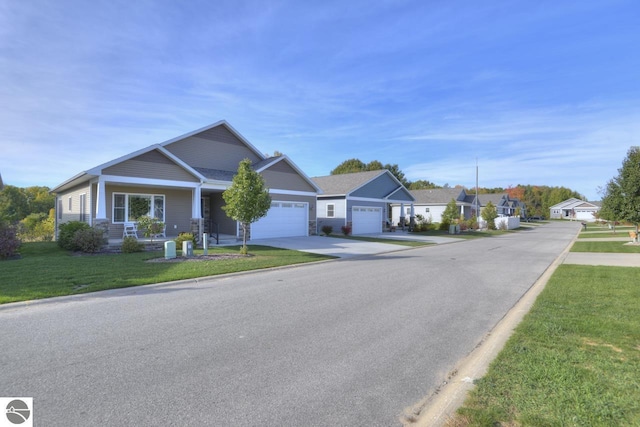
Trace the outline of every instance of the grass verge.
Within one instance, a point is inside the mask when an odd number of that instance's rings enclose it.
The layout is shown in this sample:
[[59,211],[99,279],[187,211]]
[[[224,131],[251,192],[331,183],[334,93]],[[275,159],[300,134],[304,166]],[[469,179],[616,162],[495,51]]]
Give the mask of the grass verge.
[[611,253],[640,253],[640,245],[629,245],[619,241],[594,241],[584,242],[577,240],[571,248],[571,252],[588,252]]
[[640,369],[640,268],[562,265],[556,271],[534,305],[490,367],[486,376],[479,380],[450,426],[640,426],[640,387],[637,376]]
[[[61,249],[54,243],[50,242],[24,243],[21,249],[22,259],[0,261],[0,304],[111,289],[238,272],[324,260],[333,258],[327,256],[262,246],[249,246],[249,253],[254,256],[234,259],[175,263],[149,263],[144,261],[164,256],[159,252],[150,252],[125,254],[75,255]],[[210,249],[208,254],[225,253],[239,253],[239,247],[222,247]]]

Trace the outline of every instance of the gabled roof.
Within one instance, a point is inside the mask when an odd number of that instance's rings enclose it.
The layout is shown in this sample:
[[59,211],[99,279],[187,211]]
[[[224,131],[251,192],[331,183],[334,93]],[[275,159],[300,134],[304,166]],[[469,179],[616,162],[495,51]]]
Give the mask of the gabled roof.
[[447,204],[453,199],[460,202],[465,202],[466,194],[465,189],[455,188],[445,188],[441,189],[409,190],[416,200],[416,204]]
[[573,197],[572,198],[565,200],[550,207],[549,209],[573,209],[577,208],[588,209],[600,209],[599,205],[595,203],[588,202],[585,200],[575,199],[577,198]]
[[159,144],[154,144],[105,163],[99,165],[82,172],[67,180],[52,189],[50,192],[58,192],[82,183],[98,176],[101,175],[103,170],[146,153],[157,150],[200,180],[205,180],[205,177],[200,173],[167,150]]
[[478,197],[481,206],[486,206],[490,201],[495,207],[500,206],[505,204],[508,200],[508,195],[505,193],[493,193],[489,194],[479,194]]
[[276,164],[280,162],[285,162],[291,167],[304,179],[319,193],[322,193],[322,189],[296,165],[289,157],[285,155],[280,155],[282,156],[270,157],[265,159],[252,165],[253,169],[259,173],[263,172]]
[[103,170],[136,157],[154,150],[158,151],[201,181],[221,181],[230,182],[233,178],[236,172],[198,167],[192,167],[170,151],[165,147],[173,143],[190,137],[214,128],[219,126],[223,126],[237,138],[252,152],[261,160],[252,166],[259,172],[282,160],[286,160],[303,178],[307,180],[312,187],[316,188],[315,183],[306,175],[290,160],[285,156],[278,158],[265,159],[265,156],[225,120],[221,120],[212,124],[176,137],[158,144],[154,144],[104,163],[82,172],[65,181],[52,189],[52,193],[64,190],[95,178],[101,175]]
[[254,153],[257,157],[261,159],[265,159],[264,155],[225,120],[221,120],[212,124],[176,137],[159,144],[164,147],[173,143],[201,133],[219,126],[223,126],[224,127],[235,136]]
[[550,209],[573,209],[579,207],[585,209],[599,209],[600,207],[599,205],[586,201],[575,198],[571,198],[550,207]]
[[388,177],[396,186],[387,194],[379,198],[382,200],[392,200],[393,196],[401,193],[405,194],[409,200],[414,199],[412,195],[392,173],[385,169],[370,171],[314,177],[312,179],[321,190],[324,196],[348,196],[358,191],[382,176]]
[[386,170],[379,170],[375,171],[370,171],[353,173],[332,175],[319,177],[313,177],[312,179],[322,190],[324,195],[341,196],[345,196],[362,187],[376,178],[386,173],[390,173]]

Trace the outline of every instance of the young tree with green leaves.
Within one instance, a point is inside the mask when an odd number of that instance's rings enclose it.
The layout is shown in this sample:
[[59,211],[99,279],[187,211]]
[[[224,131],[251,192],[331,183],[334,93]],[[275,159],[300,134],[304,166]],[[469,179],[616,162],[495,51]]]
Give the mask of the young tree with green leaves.
[[226,212],[227,216],[239,222],[241,225],[243,233],[243,245],[241,253],[246,254],[248,251],[246,241],[248,226],[266,215],[271,205],[271,198],[261,175],[251,168],[251,160],[245,159],[240,162],[237,173],[232,180],[232,184],[223,194],[223,198],[226,204],[222,209]]
[[490,200],[485,207],[481,212],[482,217],[487,223],[487,227],[492,230],[496,230],[495,220],[498,216],[497,209]]
[[457,205],[455,199],[452,198],[446,207],[442,214],[442,220],[441,229],[446,229],[456,220],[460,218],[460,209]]
[[605,194],[602,201],[601,217],[608,219],[620,219],[635,224],[637,233],[640,222],[640,147],[636,146],[630,148],[626,157],[623,162],[622,166],[618,171],[618,176],[609,181],[605,190]]

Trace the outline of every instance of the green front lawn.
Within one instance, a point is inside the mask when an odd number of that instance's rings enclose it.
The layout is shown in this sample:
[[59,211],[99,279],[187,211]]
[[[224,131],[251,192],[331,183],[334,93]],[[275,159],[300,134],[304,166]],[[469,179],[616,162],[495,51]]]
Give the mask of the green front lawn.
[[[238,272],[331,259],[327,256],[261,246],[249,246],[249,253],[253,256],[233,259],[192,262],[164,263],[144,262],[152,258],[162,258],[164,253],[154,252],[123,254],[75,255],[61,249],[54,243],[50,242],[24,243],[21,249],[22,259],[0,261],[0,304],[111,289]],[[209,254],[239,253],[239,247],[222,247],[209,250]]]
[[[640,425],[640,388],[638,378],[640,365],[640,268],[595,266],[561,265],[555,272],[529,313],[525,317],[487,372],[447,426],[636,426]],[[622,242],[578,242],[573,243],[572,251],[579,252],[640,253],[640,247],[627,245]]]
[[563,265],[558,268],[530,311],[491,366],[485,377],[477,381],[477,386],[449,426],[640,426],[640,389],[638,376],[640,366],[640,268],[630,268]]
[[621,241],[594,241],[584,242],[577,240],[571,248],[571,252],[589,252],[612,253],[640,253],[640,245],[628,245]]

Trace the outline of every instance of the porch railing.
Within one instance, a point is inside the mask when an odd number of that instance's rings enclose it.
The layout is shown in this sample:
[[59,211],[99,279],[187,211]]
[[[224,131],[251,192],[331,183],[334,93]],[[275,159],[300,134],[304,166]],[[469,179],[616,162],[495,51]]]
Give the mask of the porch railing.
[[212,220],[210,220],[208,224],[208,230],[211,237],[215,236],[216,244],[217,245],[219,245],[219,227],[218,223]]

